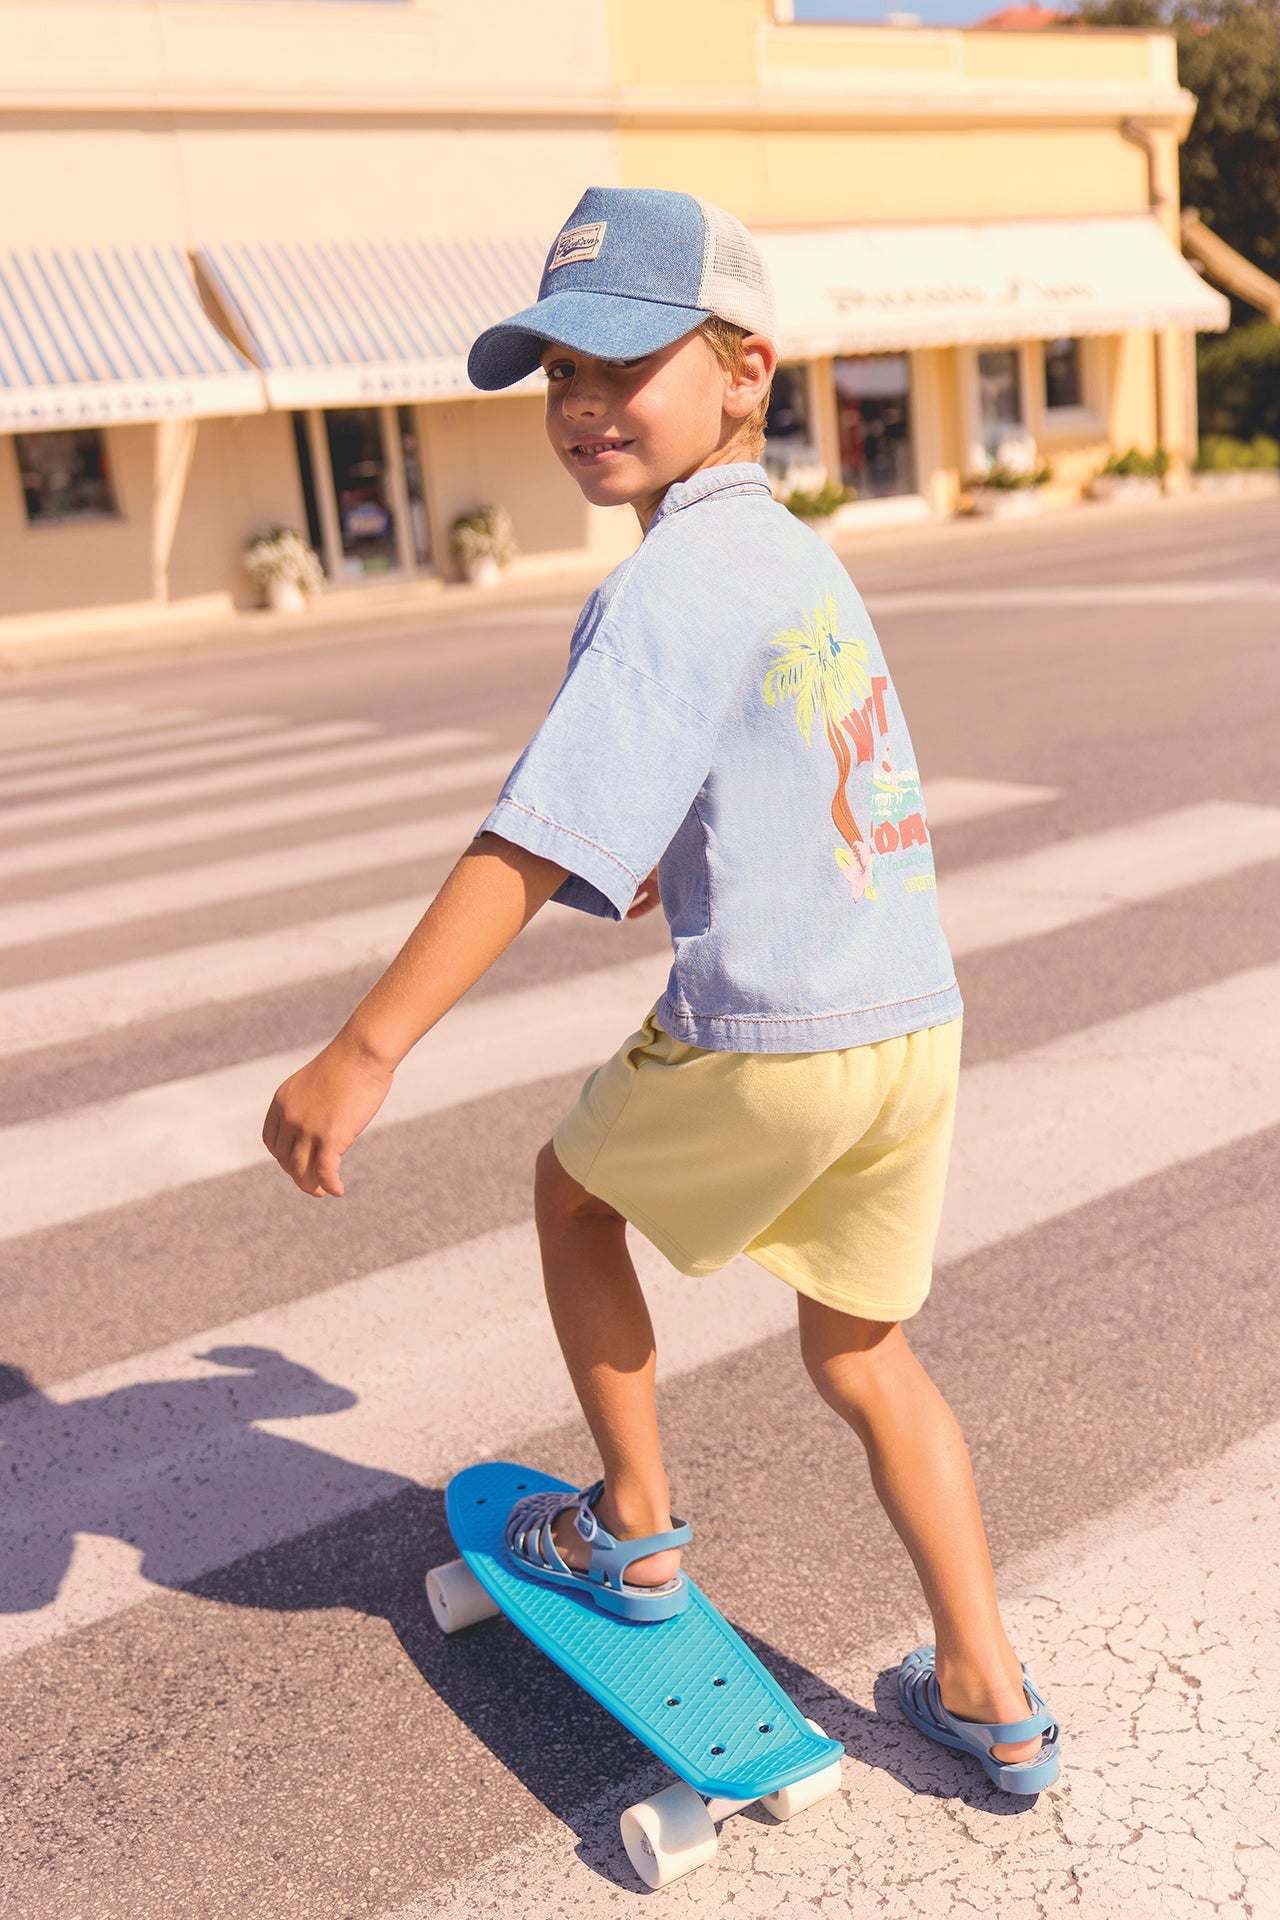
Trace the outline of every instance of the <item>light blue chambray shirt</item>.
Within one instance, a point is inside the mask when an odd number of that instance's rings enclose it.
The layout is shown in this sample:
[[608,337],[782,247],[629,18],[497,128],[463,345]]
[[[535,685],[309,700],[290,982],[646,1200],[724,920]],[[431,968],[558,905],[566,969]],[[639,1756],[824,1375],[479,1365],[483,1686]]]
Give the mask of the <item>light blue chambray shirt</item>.
[[743,462],[705,470],[669,488],[641,544],[589,597],[572,636],[567,674],[548,713],[477,833],[493,832],[570,870],[554,899],[596,915],[620,919],[655,865],[675,958],[656,1019],[673,1037],[709,1049],[758,1053],[811,1052],[877,1041],[948,1021],[962,1011],[952,961],[940,927],[927,818],[910,737],[870,619],[846,572],[823,539],[774,501],[763,467]]

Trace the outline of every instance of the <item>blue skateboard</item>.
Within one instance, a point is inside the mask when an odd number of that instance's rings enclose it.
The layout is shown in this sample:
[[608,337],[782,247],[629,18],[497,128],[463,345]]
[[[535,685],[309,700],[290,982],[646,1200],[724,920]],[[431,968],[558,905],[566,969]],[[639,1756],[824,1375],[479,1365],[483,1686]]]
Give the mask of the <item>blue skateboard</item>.
[[427,1594],[437,1622],[446,1634],[503,1614],[676,1774],[678,1781],[621,1816],[622,1839],[631,1863],[647,1886],[656,1889],[712,1860],[717,1848],[716,1822],[757,1800],[783,1821],[840,1789],[842,1747],[806,1718],[692,1581],[688,1608],[670,1620],[638,1624],[598,1611],[585,1594],[547,1587],[528,1578],[512,1564],[502,1539],[505,1520],[516,1500],[530,1493],[577,1490],[563,1482],[514,1463],[471,1466],[451,1479],[446,1492],[447,1519],[462,1558],[427,1574]]

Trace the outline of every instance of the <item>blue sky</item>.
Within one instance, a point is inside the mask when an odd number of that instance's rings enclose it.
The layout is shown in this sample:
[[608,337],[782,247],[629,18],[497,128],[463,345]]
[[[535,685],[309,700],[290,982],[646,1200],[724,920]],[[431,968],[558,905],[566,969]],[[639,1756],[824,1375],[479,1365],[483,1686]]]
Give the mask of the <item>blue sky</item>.
[[[887,11],[909,11],[920,15],[926,24],[966,25],[999,9],[1010,0],[794,0],[794,17],[798,20],[845,20],[875,22],[883,20]],[[1041,0],[1041,4],[1050,4],[1052,0]]]

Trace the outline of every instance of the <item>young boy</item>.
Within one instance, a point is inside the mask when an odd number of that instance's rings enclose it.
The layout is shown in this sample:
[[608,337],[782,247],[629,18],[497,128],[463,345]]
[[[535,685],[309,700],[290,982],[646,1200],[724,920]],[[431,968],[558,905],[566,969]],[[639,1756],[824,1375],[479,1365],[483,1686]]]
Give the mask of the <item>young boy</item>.
[[529,1578],[582,1591],[600,1607],[638,1622],[669,1617],[688,1603],[679,1550],[692,1533],[672,1516],[655,1415],[653,1327],[625,1243],[629,1220],[686,1275],[713,1273],[742,1251],[796,1289],[802,1357],[820,1394],[862,1440],[877,1493],[914,1562],[934,1621],[935,1644],[907,1656],[897,1682],[904,1713],[930,1737],[973,1754],[1000,1787],[1030,1793],[1056,1779],[1058,1730],[1006,1639],[966,1448],[951,1412],[907,1345],[901,1324],[926,1298],[952,1130],[962,1001],[939,923],[926,817],[903,713],[860,598],[826,544],[774,501],[758,455],[777,347],[768,275],[748,231],[724,211],[681,192],[590,189],[551,248],[536,305],[480,336],[469,359],[474,384],[499,390],[543,367],[551,447],[591,503],[634,507],[644,539],[585,604],[560,692],[487,817],[404,948],[327,1048],[277,1090],[263,1141],[305,1194],[341,1196],[340,1158],[380,1106],[399,1061],[480,977],[549,898],[616,920],[664,907],[675,952],[666,992],[616,1054],[593,1074],[536,1163],[535,1206],[548,1302],[562,1350],[603,1464],[603,1479],[568,1501],[553,1495],[521,1501],[507,1521],[507,1549]]

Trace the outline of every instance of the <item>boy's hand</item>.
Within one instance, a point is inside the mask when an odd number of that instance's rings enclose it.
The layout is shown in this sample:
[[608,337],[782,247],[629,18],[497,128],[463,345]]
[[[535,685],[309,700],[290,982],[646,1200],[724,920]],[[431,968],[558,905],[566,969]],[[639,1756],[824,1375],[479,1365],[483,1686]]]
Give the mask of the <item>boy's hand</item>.
[[658,873],[656,867],[642,884],[631,907],[627,911],[625,918],[629,920],[640,917],[660,904]]
[[265,1146],[302,1192],[314,1197],[342,1196],[341,1158],[378,1110],[393,1082],[392,1069],[379,1065],[340,1034],[310,1062],[283,1082],[270,1104],[262,1134]]

